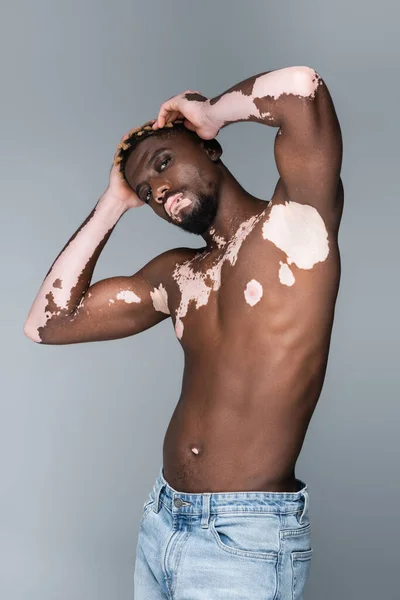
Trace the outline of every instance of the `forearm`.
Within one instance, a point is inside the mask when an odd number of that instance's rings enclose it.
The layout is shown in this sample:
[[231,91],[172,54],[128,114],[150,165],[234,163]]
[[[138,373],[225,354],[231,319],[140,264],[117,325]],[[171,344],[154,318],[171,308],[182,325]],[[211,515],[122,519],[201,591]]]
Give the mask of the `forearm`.
[[321,77],[311,68],[302,66],[294,66],[255,75],[237,84],[215,98],[208,100],[208,115],[217,122],[220,128],[232,123],[242,121],[254,121],[276,127],[281,127],[288,111],[288,94],[292,102],[295,98],[308,99],[314,99],[318,87],[322,82]]
[[53,321],[71,314],[77,309],[85,292],[90,285],[91,280],[96,263],[103,248],[110,236],[116,224],[127,208],[125,204],[116,201],[107,195],[103,195],[99,200],[91,213],[69,240],[53,263],[40,288],[29,312],[24,328],[25,333],[31,340],[41,342],[41,332],[49,319]]

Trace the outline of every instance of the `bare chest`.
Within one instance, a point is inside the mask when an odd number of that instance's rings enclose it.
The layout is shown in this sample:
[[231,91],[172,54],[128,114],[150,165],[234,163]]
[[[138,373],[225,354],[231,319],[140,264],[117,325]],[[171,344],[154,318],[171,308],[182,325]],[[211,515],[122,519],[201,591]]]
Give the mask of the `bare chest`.
[[299,303],[309,303],[310,294],[322,286],[328,291],[320,296],[320,303],[332,301],[337,290],[338,260],[336,241],[330,236],[320,215],[312,206],[290,202],[268,206],[263,212],[244,221],[229,240],[215,236],[216,248],[212,251],[196,253],[192,258],[176,266],[172,275],[169,304],[177,337],[184,343],[186,335],[212,330],[224,324],[230,327],[252,328],[263,319],[281,315],[284,310],[299,313]]

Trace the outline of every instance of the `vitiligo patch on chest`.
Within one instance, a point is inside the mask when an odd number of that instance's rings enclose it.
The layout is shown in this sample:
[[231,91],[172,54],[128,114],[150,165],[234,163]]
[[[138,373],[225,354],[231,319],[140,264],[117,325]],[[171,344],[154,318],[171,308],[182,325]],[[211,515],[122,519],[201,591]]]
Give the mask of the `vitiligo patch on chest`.
[[259,302],[263,294],[263,289],[261,284],[257,280],[253,279],[248,282],[244,292],[245,299],[247,303],[251,306],[253,306]]
[[[262,238],[271,242],[286,254],[286,261],[279,260],[278,278],[282,285],[291,286],[295,283],[295,277],[289,265],[293,264],[302,269],[312,269],[315,264],[326,260],[329,253],[328,233],[322,218],[316,209],[310,205],[288,201],[283,204],[272,205],[268,217],[263,223]],[[211,292],[219,290],[221,283],[221,271],[224,261],[228,260],[231,265],[235,265],[239,251],[244,241],[267,211],[269,206],[259,215],[255,215],[241,224],[232,238],[226,242],[224,253],[204,272],[193,269],[199,254],[175,268],[173,276],[179,287],[181,294],[180,304],[176,312],[175,332],[178,338],[182,337],[184,329],[183,318],[186,316],[190,302],[197,308],[207,305]],[[244,298],[246,303],[253,307],[259,302],[265,292],[261,283],[256,278],[250,278],[244,290]],[[273,262],[269,261],[265,268],[274,268]]]
[[253,216],[241,223],[236,232],[224,247],[226,248],[221,256],[217,258],[212,267],[208,268],[205,272],[195,270],[193,266],[200,253],[198,253],[191,259],[177,266],[174,271],[173,276],[179,287],[181,294],[180,304],[176,312],[175,331],[178,338],[182,338],[184,327],[182,319],[186,316],[190,302],[195,304],[196,309],[200,308],[208,303],[211,291],[215,291],[219,289],[221,284],[221,272],[222,266],[225,261],[229,261],[231,265],[235,265],[239,251],[245,239],[264,215],[268,207],[261,214]]

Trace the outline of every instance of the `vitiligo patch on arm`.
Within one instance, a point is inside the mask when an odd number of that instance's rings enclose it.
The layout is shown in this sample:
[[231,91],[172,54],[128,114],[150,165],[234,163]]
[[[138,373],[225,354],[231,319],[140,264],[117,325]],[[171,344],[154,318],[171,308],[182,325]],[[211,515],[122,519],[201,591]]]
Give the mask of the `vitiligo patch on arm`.
[[293,264],[302,269],[311,269],[316,263],[325,261],[329,253],[328,234],[323,219],[315,208],[309,205],[288,201],[281,205],[273,205],[268,219],[264,222],[262,230],[263,238],[270,241],[287,255],[286,262],[280,261],[279,278],[282,284],[290,286],[296,282],[292,271],[288,265]]
[[[33,332],[30,336],[36,342],[42,342],[43,331],[48,321],[54,316],[71,313],[72,309],[71,305],[72,292],[79,283],[82,274],[96,249],[124,212],[125,208],[121,205],[111,203],[104,195],[97,204],[91,215],[81,227],[75,236],[70,240],[53,265],[44,280],[28,316]],[[80,302],[69,318],[74,319],[74,315],[83,305],[82,298]]]
[[237,89],[224,93],[210,107],[210,111],[214,119],[222,123],[229,122],[234,122],[252,117],[267,118],[273,122],[274,118],[270,112],[262,108],[262,99],[268,97],[276,100],[284,94],[307,98],[314,98],[318,87],[323,83],[321,78],[315,70],[309,67],[299,66],[293,66],[263,74],[255,78],[251,89],[247,88]]
[[171,314],[168,305],[168,297],[167,292],[161,282],[157,288],[155,287],[150,293],[151,298],[153,303],[153,306],[156,311],[160,311],[166,314]]
[[141,300],[133,291],[129,290],[122,290],[116,294],[116,299],[124,300],[127,303],[133,303],[133,302],[137,303],[141,302]]

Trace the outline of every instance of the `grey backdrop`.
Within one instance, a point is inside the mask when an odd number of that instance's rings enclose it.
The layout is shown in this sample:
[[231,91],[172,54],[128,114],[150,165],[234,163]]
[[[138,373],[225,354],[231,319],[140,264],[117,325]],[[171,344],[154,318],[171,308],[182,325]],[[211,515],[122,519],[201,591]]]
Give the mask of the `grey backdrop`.
[[[327,374],[321,398],[308,431],[296,474],[309,483],[314,553],[307,598],[311,600],[398,598],[399,528],[399,352],[398,183],[399,99],[398,8],[388,0],[377,3],[314,0],[269,2],[187,1],[15,0],[2,8],[1,189],[3,223],[1,239],[2,323],[0,466],[0,597],[5,600],[126,600],[133,597],[133,571],[140,510],[161,466],[163,437],[180,391],[183,357],[169,320],[140,335],[122,340],[64,346],[39,346],[23,336],[23,325],[31,304],[54,258],[92,209],[105,188],[116,144],[127,130],[155,116],[162,100],[190,88],[212,97],[252,74],[293,65],[311,65],[323,75],[332,93],[343,131],[345,206],[340,235],[342,274]],[[201,246],[201,240],[168,225],[145,207],[124,214],[100,257],[92,282],[109,276],[133,274],[153,256],[176,245]],[[247,189],[266,199],[270,198],[278,177],[273,157],[275,129],[242,122],[224,129],[219,136],[227,165]]]

